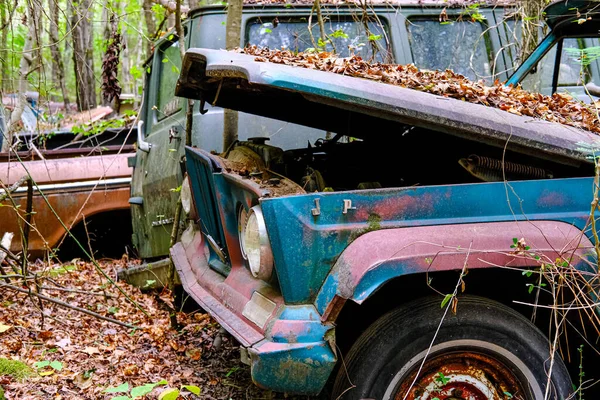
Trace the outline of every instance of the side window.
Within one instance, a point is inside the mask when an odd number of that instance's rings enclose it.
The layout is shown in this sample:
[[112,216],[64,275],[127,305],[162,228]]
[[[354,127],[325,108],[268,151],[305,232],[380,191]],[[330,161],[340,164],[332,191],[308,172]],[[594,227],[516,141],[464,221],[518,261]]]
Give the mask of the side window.
[[559,71],[558,86],[580,86],[592,82],[592,77],[591,70],[589,66],[590,59],[588,51],[583,52],[587,47],[585,42],[591,39],[575,38],[563,39],[563,47],[562,51]]
[[159,82],[158,87],[156,104],[157,118],[159,121],[179,111],[182,107],[182,103],[181,99],[175,96],[175,88],[179,76],[181,65],[181,57],[179,44],[176,38],[158,51],[158,56],[160,60]]
[[[588,97],[583,86],[590,83],[600,84],[600,79],[593,75],[592,63],[596,62],[598,47],[598,40],[594,38],[563,38],[559,62],[557,85],[557,91],[569,93],[584,100]],[[528,91],[537,92],[547,95],[552,94],[554,73],[557,60],[556,54],[559,43],[558,41],[538,62],[536,66],[528,73],[521,83],[522,87]]]
[[491,75],[491,63],[488,50],[489,40],[484,33],[486,28],[482,23],[466,21],[457,21],[441,23],[436,19],[426,19],[416,18],[407,20],[407,25],[409,36],[409,41],[415,66],[423,69],[440,70],[450,69],[471,79],[489,79]]
[[328,18],[325,23],[325,33],[327,37],[325,43],[319,43],[320,35],[320,29],[314,21],[309,33],[307,18],[284,18],[278,17],[272,20],[267,21],[263,18],[252,19],[247,25],[246,44],[273,49],[286,49],[294,51],[305,51],[320,45],[328,51],[334,51],[342,57],[346,57],[352,54],[356,54],[367,60],[372,60],[382,62],[392,62],[391,48],[388,42],[387,25],[383,20],[374,20],[366,23],[349,19],[340,19]]

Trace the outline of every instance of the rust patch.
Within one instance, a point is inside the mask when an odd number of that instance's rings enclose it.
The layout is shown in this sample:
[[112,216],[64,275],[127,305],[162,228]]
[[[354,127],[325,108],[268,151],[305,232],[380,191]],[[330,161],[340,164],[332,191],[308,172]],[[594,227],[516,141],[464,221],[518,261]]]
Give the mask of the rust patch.
[[225,169],[228,173],[237,175],[243,178],[251,181],[258,185],[261,189],[267,191],[266,197],[278,197],[292,195],[306,194],[306,191],[300,186],[291,180],[266,168],[261,171],[254,170],[255,162],[249,163],[240,162],[218,157]]
[[346,301],[346,299],[339,296],[335,295],[331,302],[328,305],[326,309],[321,318],[321,321],[326,322],[331,322],[336,320],[344,305]]
[[507,366],[490,356],[472,352],[454,352],[441,355],[433,358],[424,364],[421,374],[413,386],[411,385],[415,378],[418,368],[403,378],[395,394],[395,400],[402,400],[408,390],[407,400],[416,400],[422,398],[437,398],[441,400],[503,400],[511,398],[517,398],[525,393],[523,384],[519,381]]

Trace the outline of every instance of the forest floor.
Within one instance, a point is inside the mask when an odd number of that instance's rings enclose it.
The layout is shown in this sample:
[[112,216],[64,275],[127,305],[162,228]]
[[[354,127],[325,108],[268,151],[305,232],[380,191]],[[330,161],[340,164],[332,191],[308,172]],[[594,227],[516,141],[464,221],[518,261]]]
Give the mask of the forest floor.
[[[215,321],[195,305],[191,299],[185,299],[177,314],[178,329],[171,328],[168,305],[173,305],[173,297],[167,293],[142,293],[139,289],[118,281],[118,288],[101,275],[91,263],[75,260],[64,264],[37,264],[30,266],[30,272],[40,276],[40,293],[137,327],[131,329],[46,301],[40,303],[38,297],[0,287],[0,384],[4,389],[6,399],[109,399],[153,398],[172,399],[272,399],[282,396],[256,388],[251,381],[248,367],[240,362],[239,345],[231,336],[223,332]],[[125,265],[125,260],[111,260],[98,263],[108,276],[115,278],[117,269]],[[175,390],[181,391],[178,398]],[[131,299],[127,299],[119,288]]]

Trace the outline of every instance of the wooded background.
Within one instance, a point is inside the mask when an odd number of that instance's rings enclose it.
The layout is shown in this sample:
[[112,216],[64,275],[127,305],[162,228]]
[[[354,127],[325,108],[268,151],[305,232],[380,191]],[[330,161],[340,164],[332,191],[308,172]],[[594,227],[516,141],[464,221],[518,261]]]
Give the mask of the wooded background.
[[[9,127],[21,118],[21,113],[26,104],[24,96],[27,92],[38,92],[41,99],[62,103],[65,110],[88,110],[101,104],[108,105],[121,93],[141,95],[143,82],[143,62],[151,53],[153,41],[175,26],[177,2],[168,0],[109,0],[105,2],[93,0],[0,0],[0,90],[4,97],[4,104],[9,99],[14,110],[8,123]],[[524,29],[523,47],[527,53],[537,42],[541,9],[547,4],[547,0],[516,0],[515,5],[523,17]],[[227,3],[219,0],[179,0],[182,13],[203,4],[225,4],[232,10],[239,10],[243,0],[231,0]],[[52,118],[61,118],[63,113],[57,112]],[[228,25],[229,31],[240,27]]]

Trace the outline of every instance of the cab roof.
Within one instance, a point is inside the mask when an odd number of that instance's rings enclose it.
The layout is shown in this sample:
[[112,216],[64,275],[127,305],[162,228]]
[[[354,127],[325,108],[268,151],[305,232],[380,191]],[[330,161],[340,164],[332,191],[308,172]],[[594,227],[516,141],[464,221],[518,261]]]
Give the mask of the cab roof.
[[548,5],[544,10],[544,18],[549,27],[554,30],[555,29],[566,24],[572,24],[574,23],[585,24],[589,21],[593,21],[598,22],[600,19],[600,1],[582,0],[558,0]]

